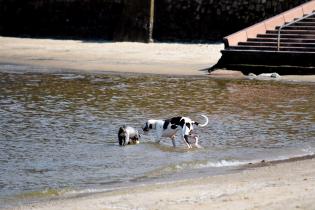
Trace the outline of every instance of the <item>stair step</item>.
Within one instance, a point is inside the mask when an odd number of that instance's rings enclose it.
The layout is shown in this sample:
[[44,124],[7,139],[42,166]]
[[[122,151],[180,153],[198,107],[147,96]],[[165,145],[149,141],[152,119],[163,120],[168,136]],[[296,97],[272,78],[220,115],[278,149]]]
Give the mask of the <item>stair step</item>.
[[[315,39],[315,34],[281,34],[281,39],[286,38],[305,39]],[[257,38],[278,38],[278,34],[274,33],[275,34],[259,34],[258,33]]]
[[[283,29],[282,31],[281,29],[281,34],[304,34],[302,35],[307,34],[311,34],[315,35],[315,30],[295,30]],[[278,34],[278,30],[267,30],[266,34]]]
[[[283,30],[313,30],[315,33],[315,26],[308,26],[308,25],[306,26],[302,25],[304,26],[298,25],[289,25],[291,26],[287,26],[282,29]],[[281,27],[279,26],[277,26],[276,29],[277,30]]]
[[[315,22],[315,17],[313,16],[306,18],[301,21],[308,22]],[[297,20],[299,19],[294,19]]]
[[265,34],[259,34],[254,38],[248,38],[247,41],[239,42],[238,45],[228,47],[229,41],[225,49],[221,51],[222,55],[220,61],[216,64],[216,68],[220,68],[237,69],[248,73],[257,70],[257,72],[277,72],[286,73],[315,74],[315,13],[312,16],[308,17],[304,16],[304,19],[294,19],[299,21],[297,22],[285,23],[290,25],[281,28],[280,47],[278,51],[278,38],[280,26],[275,28],[275,30],[267,30]]
[[[234,50],[250,50],[267,51],[277,51],[277,47],[269,46],[242,46],[238,45],[240,46],[234,46],[229,48],[229,49]],[[315,52],[315,47],[283,47],[283,45],[280,49],[280,51],[291,51],[296,52],[294,51],[311,52]]]
[[[277,66],[281,65],[290,66],[294,66],[307,67],[314,66],[314,60],[315,52],[295,51],[267,51],[256,49],[249,50],[245,49],[226,49],[221,51],[222,57],[217,65],[217,66],[229,64],[235,64],[258,65],[272,65]],[[312,74],[315,73],[313,70]]]
[[[242,46],[268,46],[277,47],[278,43],[276,42],[258,42],[248,41],[246,42],[241,42],[237,45]],[[305,48],[311,47],[315,48],[315,43],[302,43],[286,42],[282,42],[280,43],[281,47],[307,47]]]
[[[313,39],[309,39],[293,38],[285,38],[281,37],[281,42],[284,43],[288,42],[301,43],[315,43],[315,38]],[[246,41],[255,42],[277,42],[278,40],[278,38],[250,38]]]
[[292,26],[315,26],[315,20],[312,22],[306,22],[302,21],[294,23]]

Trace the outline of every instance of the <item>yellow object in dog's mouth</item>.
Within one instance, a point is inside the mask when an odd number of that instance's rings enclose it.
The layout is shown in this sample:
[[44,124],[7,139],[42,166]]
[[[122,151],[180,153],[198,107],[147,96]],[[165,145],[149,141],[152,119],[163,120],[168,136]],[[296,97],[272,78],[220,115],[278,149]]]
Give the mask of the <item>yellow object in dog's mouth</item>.
[[139,144],[141,142],[138,140],[131,139],[129,143],[130,144]]

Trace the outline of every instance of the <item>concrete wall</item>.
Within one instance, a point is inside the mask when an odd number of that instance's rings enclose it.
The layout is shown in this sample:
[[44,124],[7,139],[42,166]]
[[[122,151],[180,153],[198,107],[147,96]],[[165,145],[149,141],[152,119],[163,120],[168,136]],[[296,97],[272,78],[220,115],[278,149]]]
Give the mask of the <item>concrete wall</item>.
[[[68,37],[82,39],[90,38],[107,40],[142,41],[147,41],[149,34],[150,0],[0,0],[0,35],[43,37],[59,37],[64,38]],[[153,38],[160,41],[198,41],[221,40],[223,36],[227,35],[252,24],[307,1],[308,0],[155,0],[155,8]]]

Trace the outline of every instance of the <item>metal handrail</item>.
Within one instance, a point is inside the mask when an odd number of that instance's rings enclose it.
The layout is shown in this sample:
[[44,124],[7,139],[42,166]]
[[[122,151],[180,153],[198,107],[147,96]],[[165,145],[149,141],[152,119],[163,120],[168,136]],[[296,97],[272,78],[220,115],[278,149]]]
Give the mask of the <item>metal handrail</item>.
[[278,30],[277,46],[277,51],[280,51],[280,41],[281,31],[282,29],[291,25],[305,19],[314,15],[315,13],[315,12],[313,12],[296,20],[288,23],[281,26],[280,27]]

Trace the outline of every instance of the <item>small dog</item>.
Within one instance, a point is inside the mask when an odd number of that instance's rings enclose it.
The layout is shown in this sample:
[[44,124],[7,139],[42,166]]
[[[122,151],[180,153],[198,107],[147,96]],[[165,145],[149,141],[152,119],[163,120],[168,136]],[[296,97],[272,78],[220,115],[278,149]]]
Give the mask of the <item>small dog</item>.
[[139,144],[140,135],[137,130],[132,127],[128,126],[122,126],[121,128],[120,126],[118,133],[118,137],[119,145],[121,146],[125,146],[127,144]]
[[192,148],[192,146],[190,142],[189,141],[189,137],[191,137],[195,138],[195,146],[199,148],[198,141],[198,136],[192,134],[193,129],[193,125],[198,125],[196,126],[202,127],[206,126],[208,123],[208,118],[204,115],[200,115],[206,119],[206,121],[204,124],[200,124],[194,121],[187,117],[175,117],[170,119],[164,120],[157,120],[151,119],[146,122],[142,128],[144,132],[147,132],[151,130],[155,130],[156,134],[156,142],[159,143],[162,136],[163,137],[167,137],[171,138],[173,146],[176,147],[175,140],[176,134],[180,129],[182,137],[182,138],[184,142],[187,146],[188,148]]

